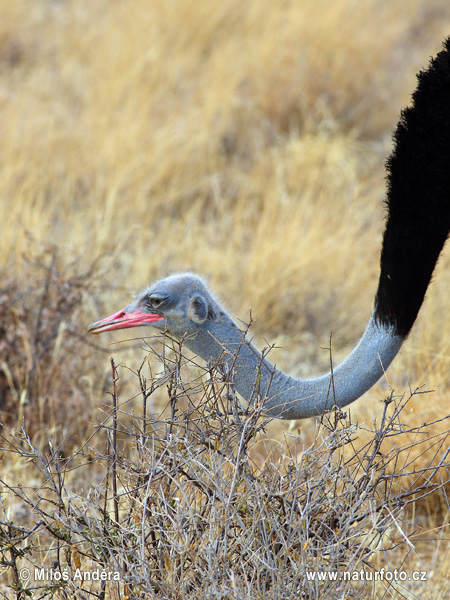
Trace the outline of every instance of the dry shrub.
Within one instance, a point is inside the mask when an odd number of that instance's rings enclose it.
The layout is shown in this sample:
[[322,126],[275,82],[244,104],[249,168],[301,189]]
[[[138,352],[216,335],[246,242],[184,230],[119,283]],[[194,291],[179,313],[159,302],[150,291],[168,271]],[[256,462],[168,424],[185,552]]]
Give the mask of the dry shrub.
[[[288,435],[282,452],[267,439],[261,398],[254,407],[242,409],[228,371],[220,362],[203,369],[202,377],[184,379],[186,361],[192,369],[192,360],[184,358],[181,344],[164,340],[159,359],[164,368],[158,376],[146,375],[146,360],[135,374],[137,393],[142,397],[140,415],[130,415],[127,401],[121,403],[117,384],[119,373],[112,359],[112,408],[93,439],[71,455],[51,443],[45,453],[34,446],[25,429],[12,436],[3,436],[3,450],[34,467],[30,480],[21,482],[20,476],[4,475],[0,480],[8,495],[3,499],[0,535],[1,560],[9,576],[7,597],[23,598],[28,594],[83,598],[272,598],[361,598],[403,595],[427,584],[408,581],[373,581],[382,566],[387,571],[427,570],[416,560],[414,545],[422,532],[413,519],[411,505],[430,494],[440,495],[448,510],[445,486],[448,482],[448,433],[433,435],[402,422],[401,414],[413,395],[425,393],[418,389],[407,398],[387,397],[381,422],[376,425],[367,444],[346,459],[346,448],[352,445],[361,428],[350,422],[343,413],[331,413],[320,423],[313,445],[303,449],[296,435]],[[156,417],[148,412],[152,397],[162,386],[167,388],[167,408]],[[120,581],[94,581],[77,579],[77,569],[91,573],[100,568]],[[61,574],[44,583],[34,578],[35,567]],[[433,446],[434,451],[429,463],[415,467],[413,458]],[[22,525],[10,515],[21,512],[35,515]],[[129,436],[127,450],[118,451],[118,434]],[[24,583],[20,578],[24,567],[31,569],[31,579]],[[266,462],[259,461],[261,443],[265,448]],[[344,572],[352,573],[352,581],[343,581]],[[361,572],[369,581],[355,581]],[[438,545],[443,531],[433,534]],[[56,581],[65,572],[67,580]]]
[[77,263],[65,264],[56,246],[46,245],[37,250],[33,244],[34,256],[23,260],[23,271],[19,277],[13,269],[3,269],[0,293],[0,423],[20,428],[24,419],[33,442],[39,444],[60,430],[68,445],[70,438],[82,435],[83,427],[79,415],[84,415],[89,405],[88,392],[83,373],[87,352],[76,331],[78,321],[85,322],[84,311],[86,296],[95,276],[95,265],[83,273],[77,273]]

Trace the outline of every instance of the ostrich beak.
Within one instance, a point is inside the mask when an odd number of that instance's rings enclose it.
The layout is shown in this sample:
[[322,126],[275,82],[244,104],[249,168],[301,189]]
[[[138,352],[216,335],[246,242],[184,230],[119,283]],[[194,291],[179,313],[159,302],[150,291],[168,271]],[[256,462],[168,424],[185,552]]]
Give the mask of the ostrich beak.
[[126,308],[104,319],[89,325],[88,331],[93,334],[97,334],[106,331],[140,326],[164,319],[165,318],[161,315],[143,312],[139,310],[129,313]]

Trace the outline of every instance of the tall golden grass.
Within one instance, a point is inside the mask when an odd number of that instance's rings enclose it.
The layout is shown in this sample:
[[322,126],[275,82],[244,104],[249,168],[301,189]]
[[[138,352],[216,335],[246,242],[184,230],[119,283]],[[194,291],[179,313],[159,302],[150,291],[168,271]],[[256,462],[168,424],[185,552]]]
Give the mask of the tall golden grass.
[[[391,132],[415,85],[415,74],[438,49],[449,28],[450,8],[442,1],[374,2],[227,2],[133,2],[30,2],[21,0],[1,3],[0,44],[0,127],[1,264],[22,271],[22,256],[34,251],[29,242],[30,231],[36,241],[59,244],[69,261],[76,257],[82,265],[105,253],[113,259],[105,278],[119,291],[108,295],[107,311],[121,306],[135,290],[170,272],[191,269],[203,274],[233,313],[245,319],[251,306],[257,332],[285,347],[275,357],[279,364],[308,374],[326,367],[328,355],[316,351],[334,330],[336,357],[342,356],[362,331],[371,309],[377,276],[380,237],[383,226],[384,161],[389,152]],[[393,387],[430,380],[443,394],[448,370],[448,252],[440,261],[435,279],[413,334],[389,375]]]
[[[0,0],[0,264],[6,282],[14,280],[24,287],[29,273],[27,261],[49,244],[58,247],[59,265],[83,274],[97,259],[100,264],[94,296],[79,296],[84,308],[69,326],[82,337],[89,322],[121,308],[136,290],[173,271],[192,270],[203,274],[232,313],[246,320],[251,307],[257,339],[278,343],[271,357],[282,367],[300,376],[311,376],[328,368],[327,344],[332,329],[334,361],[342,359],[360,335],[370,314],[378,275],[378,260],[383,221],[384,162],[391,148],[391,133],[415,86],[415,74],[440,50],[443,38],[450,33],[450,6],[447,0],[364,1],[191,0],[112,2],[108,0]],[[415,396],[409,405],[411,420],[431,422],[450,406],[450,321],[447,308],[450,295],[450,251],[445,250],[413,333],[386,376],[390,386],[400,393],[423,383],[436,390],[430,397]],[[92,412],[101,397],[108,358],[79,340],[85,358],[80,375],[93,403],[79,405]],[[360,422],[381,414],[387,386],[384,380],[350,409]],[[60,343],[52,359],[60,365],[71,361],[77,345]],[[443,526],[431,509],[424,529]],[[63,405],[55,401],[51,426],[57,427]],[[282,426],[273,422],[269,434],[282,440]],[[418,560],[426,561],[437,547],[422,548]],[[40,434],[49,426],[44,409],[40,410]],[[301,424],[303,437],[308,440],[314,425]],[[40,397],[52,396],[50,377]],[[140,362],[131,351],[124,363]],[[120,334],[110,334],[110,341],[121,339]]]

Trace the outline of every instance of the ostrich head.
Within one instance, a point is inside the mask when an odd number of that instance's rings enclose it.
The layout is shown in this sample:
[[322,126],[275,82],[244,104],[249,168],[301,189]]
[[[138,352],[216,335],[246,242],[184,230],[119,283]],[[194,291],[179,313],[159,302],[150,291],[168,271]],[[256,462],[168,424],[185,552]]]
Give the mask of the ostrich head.
[[170,276],[157,282],[139,294],[135,301],[120,311],[108,317],[90,325],[88,329],[91,333],[97,334],[106,331],[148,325],[152,326],[160,330],[167,330],[172,335],[178,338],[185,338],[187,346],[198,352],[197,344],[191,342],[201,334],[224,325],[235,328],[236,326],[215,300],[200,277],[190,273],[183,273]]

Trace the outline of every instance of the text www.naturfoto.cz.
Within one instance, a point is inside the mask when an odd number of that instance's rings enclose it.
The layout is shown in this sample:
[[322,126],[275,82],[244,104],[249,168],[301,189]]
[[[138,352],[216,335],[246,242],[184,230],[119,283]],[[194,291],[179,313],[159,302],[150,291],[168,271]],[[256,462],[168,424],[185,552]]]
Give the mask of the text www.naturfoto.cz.
[[307,571],[306,574],[307,581],[396,581],[427,581],[427,571],[413,571],[409,576],[408,572],[395,570],[393,571],[382,569],[379,571],[365,571],[362,569],[358,571]]

